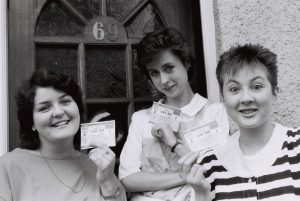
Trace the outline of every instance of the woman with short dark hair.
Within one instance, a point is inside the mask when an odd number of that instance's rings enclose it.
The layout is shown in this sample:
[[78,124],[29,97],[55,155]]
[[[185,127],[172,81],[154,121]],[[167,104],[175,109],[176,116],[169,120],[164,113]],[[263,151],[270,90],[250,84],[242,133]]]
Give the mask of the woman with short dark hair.
[[293,201],[300,200],[300,128],[290,128],[277,123],[272,122],[271,116],[277,93],[277,73],[278,69],[276,55],[268,49],[260,45],[246,44],[233,47],[221,55],[216,72],[224,103],[228,113],[233,120],[237,123],[240,132],[236,133],[230,137],[226,144],[206,153],[198,159],[198,165],[192,163],[198,158],[197,154],[189,154],[180,159],[183,168],[182,174],[186,182],[193,186],[199,201],[222,200],[240,201],[255,200],[277,201],[286,200]]

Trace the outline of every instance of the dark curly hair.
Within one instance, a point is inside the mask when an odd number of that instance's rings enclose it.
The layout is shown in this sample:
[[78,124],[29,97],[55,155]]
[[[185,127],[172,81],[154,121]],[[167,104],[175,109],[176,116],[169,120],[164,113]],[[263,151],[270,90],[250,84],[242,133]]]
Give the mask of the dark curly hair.
[[150,63],[155,57],[158,53],[164,50],[170,50],[173,54],[177,56],[188,70],[188,75],[189,81],[193,80],[194,76],[194,68],[195,61],[190,51],[190,47],[188,43],[179,32],[175,29],[170,27],[171,28],[166,28],[161,30],[157,30],[146,34],[144,38],[139,42],[137,49],[137,64],[141,72],[147,76],[150,79],[149,73],[148,73],[146,65]]
[[[54,89],[62,91],[69,95],[73,98],[77,105],[79,109],[80,119],[82,121],[83,110],[83,106],[81,92],[79,87],[74,80],[70,77],[60,74],[54,72],[50,70],[45,69],[41,68],[43,69],[38,69],[34,72],[29,80],[26,80],[20,88],[16,97],[17,107],[17,112],[20,128],[20,147],[26,149],[35,150],[40,147],[40,140],[38,135],[32,130],[33,122],[33,114],[34,100],[36,93],[37,87],[53,87]],[[73,143],[75,149],[80,150],[80,130],[79,128],[76,134],[75,134]]]
[[216,74],[220,89],[221,94],[223,94],[223,90],[224,80],[225,75],[230,75],[235,76],[241,69],[246,68],[254,69],[259,68],[263,69],[267,73],[267,77],[270,82],[272,87],[272,91],[273,95],[276,95],[278,81],[277,80],[277,74],[278,70],[277,61],[276,55],[268,49],[258,44],[255,45],[251,44],[247,44],[243,45],[239,45],[232,47],[221,55],[216,69]]

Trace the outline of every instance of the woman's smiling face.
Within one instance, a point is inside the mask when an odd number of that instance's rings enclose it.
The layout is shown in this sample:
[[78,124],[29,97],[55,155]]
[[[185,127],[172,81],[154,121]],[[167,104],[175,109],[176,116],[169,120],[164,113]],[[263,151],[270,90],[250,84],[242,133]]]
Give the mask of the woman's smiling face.
[[159,53],[147,66],[147,69],[150,77],[156,88],[168,98],[172,99],[176,99],[184,95],[188,90],[190,86],[188,81],[187,68],[176,55],[175,55],[169,50],[164,50]]
[[224,102],[226,108],[228,113],[233,120],[238,124],[240,128],[255,128],[260,126],[266,123],[270,122],[270,116],[272,112],[272,104],[275,97],[272,92],[272,87],[267,75],[267,72],[260,67],[254,69],[250,69],[246,66],[234,75],[228,75],[228,74],[224,76],[224,84],[222,89]]
[[37,87],[34,100],[33,115],[33,126],[37,131],[42,144],[45,143],[54,143],[61,140],[72,140],[79,128],[80,122],[80,118],[78,106],[72,97],[61,91],[55,89],[51,87]]

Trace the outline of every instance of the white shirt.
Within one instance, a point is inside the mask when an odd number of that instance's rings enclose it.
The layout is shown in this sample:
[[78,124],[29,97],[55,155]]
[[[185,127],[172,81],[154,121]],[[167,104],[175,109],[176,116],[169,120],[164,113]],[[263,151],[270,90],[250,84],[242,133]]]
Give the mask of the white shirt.
[[[130,175],[141,171],[158,173],[177,172],[179,167],[177,162],[179,158],[176,154],[170,152],[170,148],[159,142],[158,139],[153,137],[151,133],[152,125],[149,121],[151,113],[151,108],[143,110],[133,113],[131,125],[130,124],[127,140],[124,146],[120,157],[119,178],[121,180]],[[181,108],[181,118],[180,120],[182,129],[186,129],[204,125],[213,121],[216,121],[222,132],[215,138],[221,143],[225,142],[229,135],[229,126],[227,114],[224,106],[220,103],[214,103],[199,95],[200,94],[195,94],[189,104],[188,104]],[[157,198],[161,199],[165,199],[165,193],[171,200],[175,199],[168,193],[174,190],[173,194],[179,195],[178,188],[174,188],[160,194]]]
[[274,162],[281,151],[282,143],[284,141],[284,137],[283,133],[285,133],[287,129],[280,125],[276,123],[271,137],[265,146],[254,155],[250,156],[244,155],[241,150],[239,144],[239,138],[241,134],[237,133],[230,137],[228,141],[225,145],[218,147],[215,151],[217,156],[222,162],[225,168],[230,171],[234,172],[237,176],[246,177],[250,177],[259,175],[266,171]]

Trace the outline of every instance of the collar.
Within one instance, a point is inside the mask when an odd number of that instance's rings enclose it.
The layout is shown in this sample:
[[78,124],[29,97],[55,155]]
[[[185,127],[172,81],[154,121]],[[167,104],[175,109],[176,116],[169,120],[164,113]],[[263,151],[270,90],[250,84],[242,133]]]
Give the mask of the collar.
[[181,108],[181,111],[186,114],[190,116],[193,116],[197,114],[204,106],[207,102],[209,100],[203,97],[197,93],[195,93],[193,97],[189,103]]

